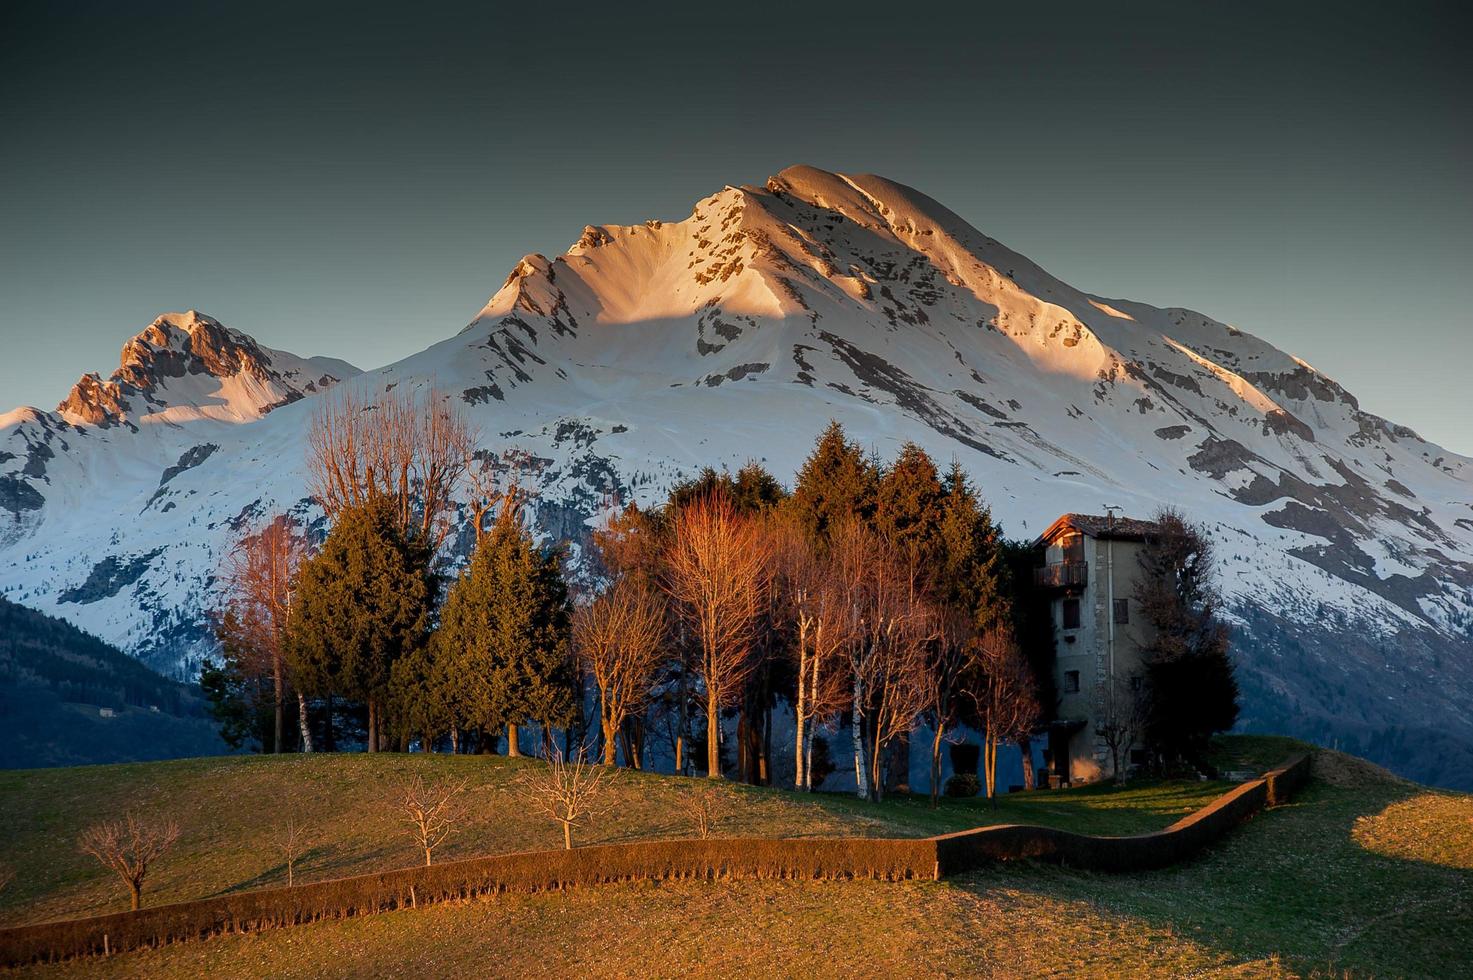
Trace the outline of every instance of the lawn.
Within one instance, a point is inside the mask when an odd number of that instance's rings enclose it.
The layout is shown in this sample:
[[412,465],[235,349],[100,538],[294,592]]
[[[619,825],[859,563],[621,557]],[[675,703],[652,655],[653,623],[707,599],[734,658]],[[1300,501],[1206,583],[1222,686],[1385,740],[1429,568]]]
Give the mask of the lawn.
[[182,944],[103,959],[82,960],[28,971],[46,977],[120,977],[434,975],[729,975],[1060,976],[1466,976],[1468,948],[1473,948],[1473,839],[1456,833],[1473,797],[1424,790],[1332,753],[1321,753],[1314,780],[1292,804],[1260,815],[1195,861],[1161,871],[1124,875],[1097,875],[1026,863],[1004,865],[942,882],[743,881],[640,883],[491,898]]
[[[306,821],[313,842],[295,869],[298,882],[408,866],[420,859],[394,802],[414,772],[432,781],[465,780],[472,815],[465,828],[437,853],[438,860],[561,846],[560,829],[521,804],[514,778],[519,769],[542,763],[498,757],[386,754],[247,756],[75,768],[0,772],[0,797],[8,801],[7,834],[0,844],[0,863],[14,870],[15,878],[0,895],[0,924],[67,918],[126,908],[125,894],[116,879],[76,848],[77,835],[91,822],[130,811],[170,814],[181,826],[180,842],[148,877],[144,901],[155,904],[285,884],[286,867],[272,841],[286,812]],[[896,797],[877,805],[838,794],[802,795],[778,789],[723,785],[729,812],[714,831],[721,836],[926,836],[989,824],[1031,822],[1090,832],[1128,834],[1160,828],[1211,800],[1223,787],[1214,783],[1169,782],[1081,788],[1004,796],[994,808],[985,799],[945,800],[934,811],[925,797]],[[584,844],[692,836],[693,827],[675,803],[691,780],[620,770],[609,788],[614,807],[576,838]]]

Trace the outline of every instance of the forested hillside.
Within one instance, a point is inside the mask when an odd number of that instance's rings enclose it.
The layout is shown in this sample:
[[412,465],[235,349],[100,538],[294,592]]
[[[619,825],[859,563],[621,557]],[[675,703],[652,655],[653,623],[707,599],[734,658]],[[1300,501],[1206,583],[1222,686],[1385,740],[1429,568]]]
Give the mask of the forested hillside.
[[65,622],[0,598],[0,769],[148,760],[218,753],[226,750],[196,689],[161,676],[115,648]]

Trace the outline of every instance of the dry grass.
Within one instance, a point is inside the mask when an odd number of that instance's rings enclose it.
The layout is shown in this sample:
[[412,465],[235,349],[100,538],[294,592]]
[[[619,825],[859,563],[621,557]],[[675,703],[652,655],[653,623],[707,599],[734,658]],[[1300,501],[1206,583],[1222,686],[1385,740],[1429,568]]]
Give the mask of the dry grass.
[[[435,852],[436,861],[563,846],[561,826],[529,810],[517,797],[516,772],[537,762],[503,758],[379,754],[217,758],[161,763],[0,773],[0,797],[30,800],[28,807],[7,816],[8,834],[0,843],[0,858],[16,868],[16,879],[0,896],[0,924],[74,917],[126,908],[125,891],[74,845],[85,823],[132,808],[169,813],[177,819],[182,833],[171,853],[151,870],[144,904],[201,898],[230,891],[286,884],[286,864],[274,842],[282,800],[288,800],[316,843],[298,859],[295,872],[298,883],[423,864],[423,852],[405,832],[398,806],[405,785],[416,772],[434,780],[465,779],[469,824]],[[610,784],[613,812],[580,833],[579,842],[589,844],[690,835],[675,799],[677,781],[620,770]],[[740,803],[722,831],[724,835],[826,836],[875,834],[858,821],[780,794],[725,787]]]
[[1392,804],[1378,813],[1357,818],[1352,832],[1355,841],[1368,850],[1391,857],[1424,862],[1445,867],[1473,870],[1473,796],[1426,792]]
[[1273,959],[1247,959],[1201,944],[1165,926],[1110,911],[1090,902],[1058,900],[978,879],[961,888],[944,883],[812,882],[688,882],[624,885],[532,896],[507,897],[186,944],[104,960],[79,961],[33,971],[37,976],[188,977],[205,976],[340,977],[370,975],[442,975],[450,965],[461,975],[521,977],[557,975],[620,976],[1079,976],[1284,975]]
[[[147,977],[315,976],[533,975],[1096,976],[1451,976],[1465,974],[1473,936],[1473,872],[1431,847],[1454,819],[1466,818],[1469,797],[1429,792],[1332,752],[1318,755],[1315,781],[1290,805],[1260,815],[1197,859],[1162,871],[1122,875],[1091,874],[1027,863],[999,866],[941,882],[690,881],[600,886],[547,894],[508,896],[172,945],[163,949],[33,969],[34,975]],[[728,788],[739,806],[740,831],[847,833],[924,833],[937,821],[974,819],[985,807],[933,812],[904,799],[877,809],[834,798],[807,800],[781,793]],[[601,832],[604,840],[656,833],[687,837],[691,830],[663,793],[677,781],[628,774],[623,816]],[[373,819],[360,811],[373,794],[354,783],[391,780],[374,769],[407,765],[405,759],[370,760],[360,772],[346,756],[344,773],[317,772],[351,803],[334,827],[352,829]],[[1152,797],[1168,800],[1163,810],[1184,805],[1183,786],[1140,787],[1138,807],[1108,808],[1122,799],[1078,793],[1076,819],[1148,820]],[[551,845],[558,833],[503,807],[473,841]],[[488,807],[517,764],[478,758],[467,765],[490,766],[479,789]],[[1039,793],[1014,802],[1062,820],[1071,796]],[[0,857],[17,865],[24,849],[45,843],[27,824]],[[1361,837],[1374,832],[1417,843],[1395,853],[1368,848]],[[190,777],[212,787],[234,780],[216,759]],[[251,777],[280,760],[229,760]],[[379,858],[407,864],[409,845],[397,842]],[[335,860],[369,862],[375,850],[360,838],[361,849]],[[105,770],[73,770],[72,779],[91,778]],[[12,774],[0,774],[0,793],[10,792]],[[246,846],[251,862],[270,861]]]
[[[416,774],[437,782],[465,780],[469,823],[434,853],[436,863],[483,855],[562,847],[561,826],[529,808],[518,794],[517,773],[542,762],[494,757],[384,754],[201,758],[161,763],[0,772],[0,798],[28,800],[28,806],[7,815],[7,834],[0,842],[0,861],[16,869],[15,881],[0,894],[0,924],[42,921],[125,909],[127,895],[115,880],[75,848],[76,837],[87,823],[131,809],[166,813],[178,820],[182,836],[168,855],[150,870],[144,905],[183,901],[286,883],[286,863],[277,841],[285,812],[296,814],[312,843],[296,861],[295,879],[299,883],[423,864],[423,853],[405,831],[399,806],[407,782]],[[1032,822],[1096,833],[1129,833],[1157,829],[1208,802],[1221,788],[1211,783],[1132,784],[1015,795],[994,810],[981,800],[948,800],[936,811],[915,797],[899,797],[878,806],[836,794],[807,795],[721,783],[714,789],[725,814],[714,834],[725,837],[925,836],[994,823]],[[618,769],[608,786],[609,812],[578,832],[577,844],[593,844],[696,836],[681,802],[692,781]]]

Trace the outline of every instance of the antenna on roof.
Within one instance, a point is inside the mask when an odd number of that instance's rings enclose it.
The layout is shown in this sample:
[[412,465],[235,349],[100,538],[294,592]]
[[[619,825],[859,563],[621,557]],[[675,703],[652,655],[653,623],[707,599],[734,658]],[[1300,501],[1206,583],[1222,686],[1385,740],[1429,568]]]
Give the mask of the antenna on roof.
[[1106,542],[1107,558],[1106,577],[1107,585],[1108,659],[1109,683],[1113,686],[1115,682],[1115,666],[1114,659],[1116,614],[1115,610],[1113,562],[1113,524],[1116,511],[1123,509],[1118,505],[1105,505],[1107,516],[1107,537]]

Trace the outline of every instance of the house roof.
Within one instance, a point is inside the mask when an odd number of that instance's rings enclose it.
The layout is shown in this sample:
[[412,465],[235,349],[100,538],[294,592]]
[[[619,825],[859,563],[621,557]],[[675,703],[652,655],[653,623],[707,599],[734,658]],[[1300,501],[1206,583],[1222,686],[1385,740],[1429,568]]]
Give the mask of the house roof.
[[1036,545],[1044,544],[1066,531],[1075,531],[1099,539],[1142,541],[1159,527],[1155,522],[1117,515],[1112,519],[1106,515],[1067,513],[1058,518],[1035,541]]

